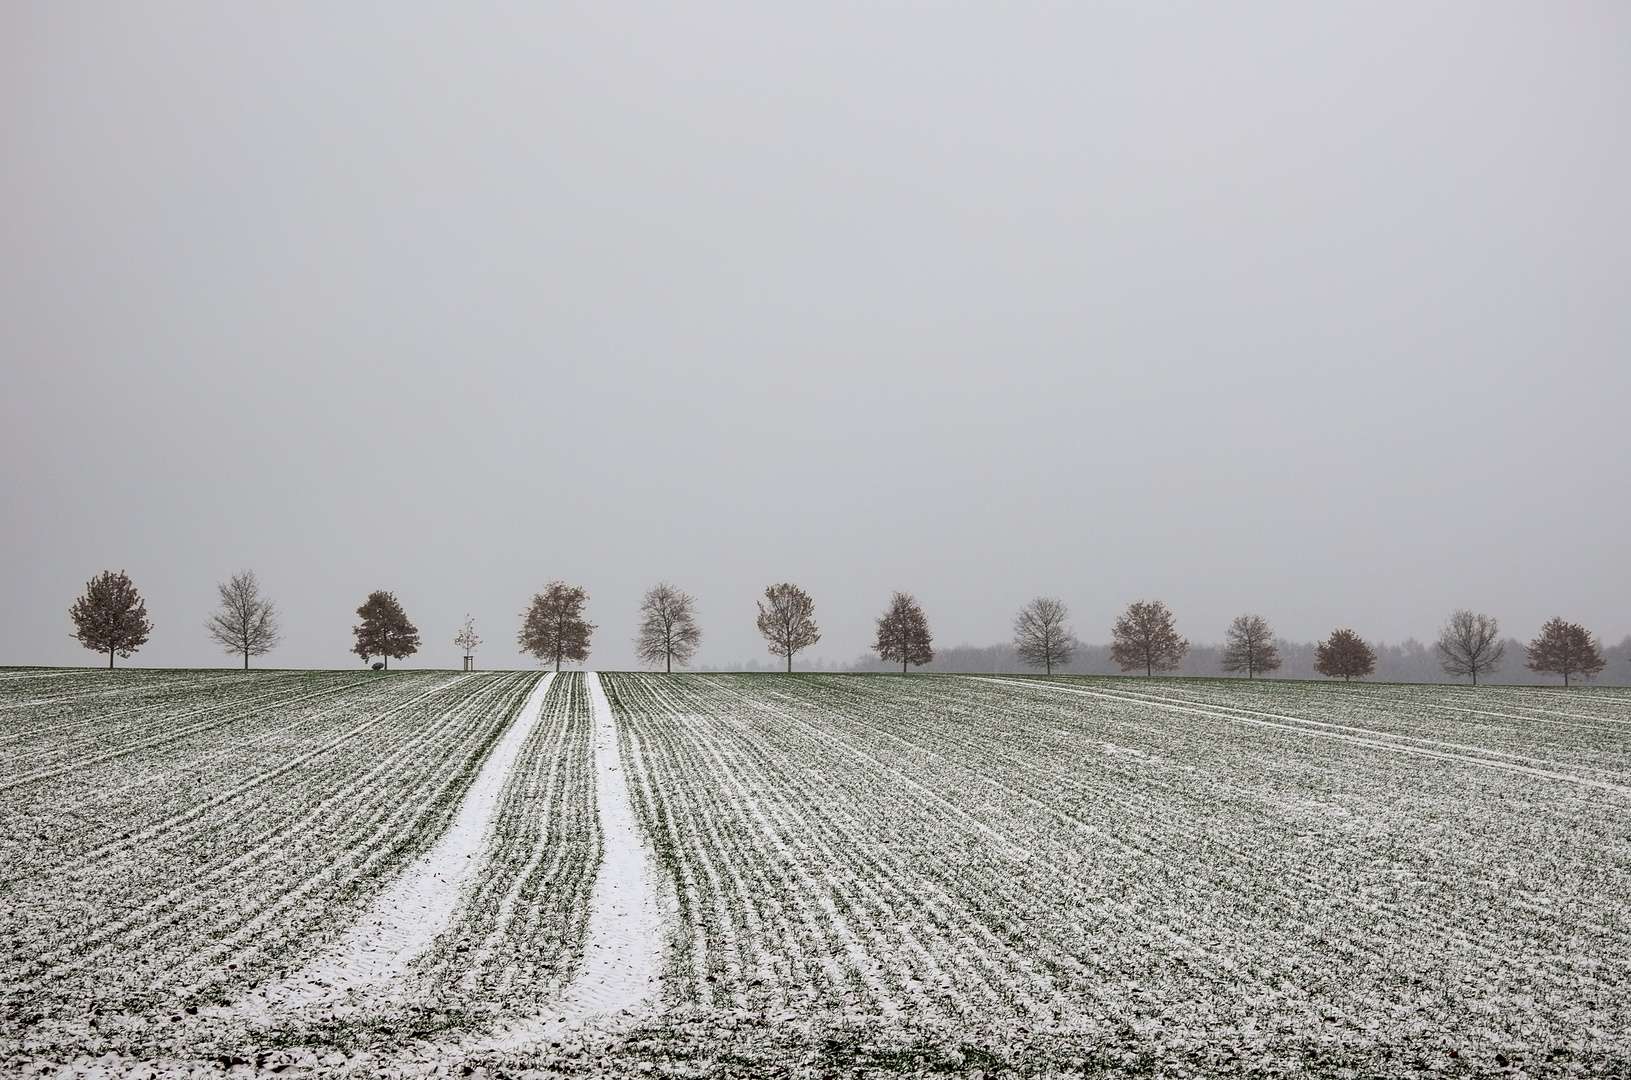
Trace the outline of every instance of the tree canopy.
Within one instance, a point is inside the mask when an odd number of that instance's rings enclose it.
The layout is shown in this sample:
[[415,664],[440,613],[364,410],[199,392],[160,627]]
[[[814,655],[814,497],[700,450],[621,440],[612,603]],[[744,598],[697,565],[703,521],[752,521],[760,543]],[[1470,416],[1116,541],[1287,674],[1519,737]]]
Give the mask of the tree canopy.
[[922,609],[913,596],[898,591],[893,593],[889,607],[876,621],[876,639],[873,647],[883,661],[901,663],[903,675],[908,671],[908,665],[921,666],[933,660],[932,636]]
[[389,659],[403,659],[418,651],[420,640],[418,631],[408,619],[402,606],[390,591],[377,590],[371,593],[355,613],[362,619],[361,623],[353,628],[355,643],[351,650],[366,662],[370,656],[379,655],[388,670]]
[[589,657],[591,633],[597,628],[582,616],[588,597],[583,587],[571,587],[558,580],[548,584],[543,592],[535,595],[527,611],[523,613],[523,625],[517,637],[522,650],[545,662],[553,662],[557,672],[564,661],[581,662]]
[[765,599],[758,602],[757,626],[767,642],[770,653],[786,657],[787,671],[792,672],[792,656],[820,640],[820,633],[813,617],[814,606],[811,597],[795,584],[781,583],[766,587],[764,594]]
[[69,613],[76,627],[74,635],[86,649],[108,653],[108,667],[113,668],[115,654],[126,659],[148,640],[153,624],[147,617],[144,602],[127,574],[122,570],[117,573],[105,571],[87,583],[85,593],[71,605]]
[[1571,677],[1577,675],[1591,678],[1602,671],[1606,663],[1595,640],[1585,627],[1555,617],[1544,624],[1539,635],[1526,646],[1527,662],[1525,666],[1534,671],[1563,676],[1565,686],[1570,685]]
[[1155,672],[1176,670],[1189,648],[1189,642],[1177,633],[1173,614],[1160,601],[1150,602],[1139,601],[1131,604],[1112,627],[1111,657],[1124,672],[1143,667],[1148,677]]
[[1373,649],[1351,629],[1341,629],[1333,632],[1328,639],[1316,646],[1315,671],[1330,678],[1340,677],[1347,681],[1355,677],[1368,676],[1375,671],[1376,655]]

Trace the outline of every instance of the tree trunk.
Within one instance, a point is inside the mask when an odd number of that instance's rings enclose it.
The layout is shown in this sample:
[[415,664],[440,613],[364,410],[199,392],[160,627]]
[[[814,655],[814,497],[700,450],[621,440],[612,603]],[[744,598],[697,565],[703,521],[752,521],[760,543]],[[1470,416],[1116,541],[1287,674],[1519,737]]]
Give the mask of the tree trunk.
[[244,650],[244,659],[243,666],[244,670],[248,671],[249,655],[249,651],[247,645]]
[[110,670],[114,667],[114,648],[110,646],[109,650],[109,657],[108,666]]
[[672,652],[665,652],[665,673],[672,673]]
[[790,646],[786,652],[787,666],[787,673],[791,673],[792,669],[791,665],[793,652]]
[[383,670],[388,670],[389,655],[386,653],[382,653],[382,666]]

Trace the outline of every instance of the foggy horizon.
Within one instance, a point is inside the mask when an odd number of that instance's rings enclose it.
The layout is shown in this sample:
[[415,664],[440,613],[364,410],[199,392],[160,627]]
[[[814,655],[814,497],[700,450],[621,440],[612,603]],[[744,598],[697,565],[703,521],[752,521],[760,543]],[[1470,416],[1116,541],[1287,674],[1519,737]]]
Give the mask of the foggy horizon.
[[[282,6],[271,9],[6,7],[0,26],[0,370],[7,386],[0,475],[0,665],[99,665],[72,637],[68,607],[97,572],[128,570],[156,627],[126,667],[236,667],[203,629],[221,581],[251,568],[280,612],[285,641],[253,666],[349,668],[354,611],[372,589],[394,591],[423,639],[404,667],[457,667],[460,622],[475,617],[481,668],[535,667],[513,644],[528,599],[553,579],[588,589],[594,668],[631,668],[639,596],[664,579],[697,597],[703,640],[693,668],[775,663],[753,625],[763,587],[790,580],[813,595],[822,638],[798,664],[853,665],[894,589],[917,596],[940,645],[997,646],[1032,596],[1063,598],[1080,639],[1096,644],[1131,600],[1163,600],[1191,643],[1216,644],[1235,615],[1257,612],[1295,643],[1350,627],[1373,643],[1431,642],[1453,609],[1485,611],[1522,642],[1558,615],[1614,647],[1631,633],[1627,402],[1631,384],[1631,11],[1591,4],[1096,9],[1043,5],[690,9]],[[1599,682],[1631,678],[1620,651]]]

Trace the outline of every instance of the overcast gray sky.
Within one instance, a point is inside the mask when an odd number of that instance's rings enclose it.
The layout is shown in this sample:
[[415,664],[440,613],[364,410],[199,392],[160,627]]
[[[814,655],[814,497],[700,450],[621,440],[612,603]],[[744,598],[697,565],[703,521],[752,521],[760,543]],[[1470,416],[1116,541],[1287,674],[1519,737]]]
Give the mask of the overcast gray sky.
[[1615,641],[1631,630],[1631,7],[1621,4],[824,4],[8,4],[0,9],[0,663],[98,663],[69,637],[68,605],[99,570],[128,569],[157,626],[136,665],[230,665],[201,629],[221,579],[252,567],[283,610],[286,640],[268,666],[347,666],[354,610],[370,589],[394,589],[427,641],[417,663],[453,666],[462,615],[476,616],[483,667],[520,665],[513,640],[528,597],[556,577],[589,589],[596,667],[628,666],[640,592],[665,578],[698,596],[706,636],[700,663],[769,658],[752,622],[762,587],[790,579],[813,593],[824,635],[809,657],[853,660],[893,589],[917,593],[944,645],[1005,640],[1014,610],[1037,593],[1063,597],[1083,638],[1098,641],[1129,600],[1164,599],[1194,641],[1219,640],[1231,616],[1258,611],[1293,639],[1349,626],[1377,640],[1430,636],[1453,607],[1487,610],[1525,639],[1558,614]]

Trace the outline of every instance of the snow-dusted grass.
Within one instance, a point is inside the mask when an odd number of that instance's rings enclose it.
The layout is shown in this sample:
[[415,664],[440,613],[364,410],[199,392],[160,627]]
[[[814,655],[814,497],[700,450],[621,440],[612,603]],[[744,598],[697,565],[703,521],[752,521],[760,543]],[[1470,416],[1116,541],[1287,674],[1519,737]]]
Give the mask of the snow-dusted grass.
[[463,893],[451,926],[416,964],[423,998],[452,1013],[467,1010],[513,1018],[531,1018],[557,999],[582,969],[585,939],[603,843],[596,807],[594,723],[583,673],[555,675],[533,733],[516,759],[479,861],[481,872]]
[[1221,1068],[1234,1059],[1499,1066],[1521,1055],[1533,1069],[1554,1054],[1602,1062],[1631,1048],[1631,693],[1185,680],[615,675],[606,683],[642,767],[636,800],[678,891],[680,931],[665,985],[678,1020],[724,1016],[769,1027],[869,1025],[1001,1048],[1026,1043],[1133,1048]]
[[[485,1067],[489,1074],[828,1075],[854,1070],[1116,1074],[1310,1071],[1320,1075],[1451,1074],[1613,1072],[1631,1049],[1631,691],[993,676],[563,674],[515,727],[534,674],[89,672],[0,672],[0,1010],[0,1067],[124,1048],[183,1076],[211,1052],[289,1074],[416,1075]],[[434,914],[392,964],[388,995],[337,994],[246,1022],[241,1004],[367,930],[357,918],[403,889]],[[105,1064],[83,1059],[68,1074],[94,1076]],[[413,867],[446,854],[428,879]]]
[[[572,942],[578,949],[570,958],[576,976],[568,983],[551,982],[549,999],[534,999],[535,1014],[504,1023],[498,1031],[477,1041],[480,1046],[501,1050],[543,1044],[581,1043],[584,1029],[598,1035],[620,1032],[651,1010],[659,993],[658,980],[667,934],[652,852],[631,806],[616,724],[596,674],[570,676],[578,708],[586,696],[593,724],[595,816],[601,843],[585,920]],[[535,932],[515,944],[521,949],[534,944],[539,935]]]
[[538,677],[532,674],[168,672],[92,671],[0,680],[0,864],[0,1036],[27,1050],[177,1046],[196,1010],[230,1003],[306,960],[349,925],[387,883],[445,830],[475,773]]
[[[451,824],[429,851],[414,860],[331,948],[290,977],[250,996],[240,1007],[271,1015],[294,1009],[331,1009],[343,1005],[347,1013],[375,1002],[400,1003],[419,993],[408,985],[408,967],[445,933],[463,894],[473,893],[504,877],[502,862],[489,871],[488,842],[504,819],[532,820],[530,815],[515,815],[515,807],[499,805],[517,760],[541,721],[541,708],[555,675],[549,674],[533,688],[519,714],[488,755],[462,800]],[[506,897],[498,916],[513,915],[516,897]],[[459,935],[455,953],[469,952],[469,935]],[[550,848],[536,844],[528,861],[534,861]],[[482,956],[491,955],[491,943],[483,942]]]

